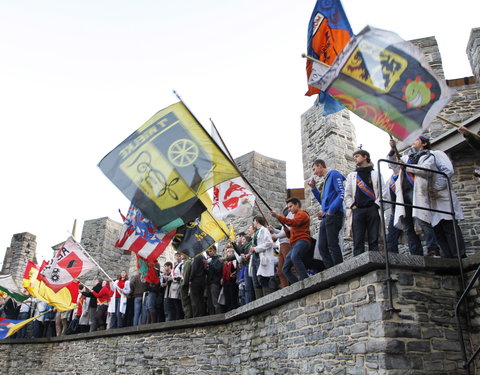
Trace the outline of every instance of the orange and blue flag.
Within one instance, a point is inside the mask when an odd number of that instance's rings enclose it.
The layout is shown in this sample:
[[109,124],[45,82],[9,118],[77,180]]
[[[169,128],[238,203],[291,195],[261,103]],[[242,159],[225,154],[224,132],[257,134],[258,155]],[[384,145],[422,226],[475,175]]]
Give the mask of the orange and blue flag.
[[[328,65],[332,65],[336,58],[354,34],[342,6],[340,0],[317,0],[316,4],[313,10],[308,27],[308,35],[307,54],[323,62]],[[309,84],[306,95],[309,96],[316,94],[320,94],[319,100],[324,106],[324,116],[333,113],[345,108],[328,94]],[[307,77],[310,81],[314,65],[314,63],[308,59],[306,65]]]

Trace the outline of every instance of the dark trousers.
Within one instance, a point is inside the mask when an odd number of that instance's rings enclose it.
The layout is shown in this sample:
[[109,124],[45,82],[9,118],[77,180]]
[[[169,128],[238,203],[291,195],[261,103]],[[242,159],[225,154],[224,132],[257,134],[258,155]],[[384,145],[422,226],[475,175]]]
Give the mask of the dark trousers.
[[337,264],[343,263],[343,258],[339,241],[339,233],[343,224],[343,212],[338,212],[332,215],[324,215],[320,223],[318,237],[318,243],[319,251],[326,269],[330,268]]
[[229,281],[224,283],[223,285],[225,300],[225,312],[227,312],[238,307],[238,287],[235,279],[233,279]]
[[165,321],[164,302],[164,296],[165,290],[164,292],[163,287],[159,293],[157,293],[155,303],[156,309],[156,318],[157,322],[163,322]]
[[[407,237],[409,250],[412,255],[417,255],[424,256],[423,247],[420,238],[416,233],[415,229],[414,220],[412,216],[412,208],[405,206],[405,216],[403,222]],[[427,247],[429,251],[434,253],[438,252],[439,248],[433,228],[430,224],[422,220],[416,219],[423,231]],[[413,190],[409,189],[404,192],[404,204],[413,204]]]
[[43,322],[38,320],[34,320],[33,323],[33,333],[32,338],[38,338],[43,337],[43,331],[44,329]]
[[368,234],[368,243],[369,251],[378,251],[378,242],[380,222],[377,206],[373,205],[374,206],[352,209],[352,224],[353,244],[354,246],[352,255],[357,256],[365,251],[365,235]]
[[192,279],[190,286],[190,297],[192,309],[192,316],[196,317],[205,316],[205,300],[204,298],[206,283],[205,277],[200,277]]
[[186,319],[192,318],[193,314],[192,313],[192,306],[189,294],[189,284],[190,283],[186,282],[186,285],[182,285],[181,288],[181,302],[184,315]]
[[219,283],[213,283],[208,285],[208,311],[210,315],[219,314],[222,312],[221,307],[218,301],[219,296],[221,287]]
[[454,225],[456,226],[456,230],[458,238],[458,248],[461,257],[465,257],[465,245],[462,233],[457,223],[452,220],[441,220],[434,228],[435,234],[443,256],[447,258],[457,258],[457,245],[455,239]]
[[393,213],[390,217],[388,226],[387,241],[387,248],[389,252],[398,253],[399,251],[398,246],[398,242],[402,231],[394,226],[394,215]]

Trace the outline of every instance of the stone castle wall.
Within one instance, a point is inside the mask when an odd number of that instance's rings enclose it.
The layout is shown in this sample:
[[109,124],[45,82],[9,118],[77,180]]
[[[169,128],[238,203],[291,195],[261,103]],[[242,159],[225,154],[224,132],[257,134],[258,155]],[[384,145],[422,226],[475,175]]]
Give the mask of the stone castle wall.
[[[435,374],[452,375],[465,374],[453,310],[458,297],[459,279],[452,271],[456,261],[398,255],[392,258],[392,278],[399,281],[393,285],[394,307],[401,311],[392,315],[386,286],[383,254],[376,252],[363,254],[340,265],[225,314],[192,319],[47,339],[27,340],[0,340],[0,366],[5,374],[16,374],[19,368],[32,375],[63,374],[169,374],[222,375],[230,373],[250,375],[305,374],[355,374],[362,375]],[[475,260],[469,259],[470,268],[480,261],[478,255]]]
[[[109,276],[115,279],[122,270],[129,270],[130,266],[131,254],[115,247],[114,245],[118,238],[123,225],[106,217],[101,218],[85,221],[83,227],[81,243],[84,248],[91,256],[104,270]],[[97,278],[106,279],[105,274],[97,268],[85,275],[91,285]]]
[[21,287],[24,273],[28,261],[32,261],[36,264],[36,236],[27,232],[26,232],[13,235],[10,247],[6,250],[2,269],[0,273],[6,275],[10,274],[15,282],[17,286]]
[[455,174],[452,183],[452,187],[461,203],[462,208],[464,215],[464,220],[460,222],[460,226],[466,245],[467,255],[471,255],[477,252],[480,247],[480,182],[473,178],[472,172],[476,168],[480,168],[480,151],[475,151],[466,144],[463,148],[449,154],[455,169]]
[[[280,213],[285,205],[287,189],[286,182],[286,162],[265,156],[253,151],[235,159],[236,164],[247,180],[252,184],[255,189],[267,203],[271,209],[275,210]],[[228,217],[225,221],[234,226],[236,232],[245,231],[252,222],[253,216],[261,214],[257,206],[255,206],[251,217],[241,218],[232,218]],[[268,210],[261,200],[257,197],[256,201],[269,223],[274,225],[278,222],[270,215]]]

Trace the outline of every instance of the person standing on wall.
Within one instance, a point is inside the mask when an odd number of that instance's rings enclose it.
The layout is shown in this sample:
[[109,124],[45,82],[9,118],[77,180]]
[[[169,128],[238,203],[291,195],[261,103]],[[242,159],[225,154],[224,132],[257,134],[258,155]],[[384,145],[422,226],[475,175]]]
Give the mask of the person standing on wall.
[[345,192],[344,185],[345,177],[335,169],[328,170],[325,161],[321,159],[317,159],[312,163],[313,174],[319,177],[325,177],[323,188],[321,193],[317,188],[314,179],[309,180],[308,185],[312,188],[312,192],[322,208],[322,211],[317,214],[320,221],[318,236],[318,245],[319,251],[326,269],[330,268],[343,262],[342,250],[341,250],[339,234],[343,226],[344,212],[344,198]]
[[379,251],[378,245],[380,226],[380,217],[378,212],[380,205],[379,200],[380,198],[378,190],[378,173],[373,168],[369,153],[365,150],[360,149],[353,153],[353,157],[356,165],[356,170],[347,176],[345,194],[345,202],[349,215],[349,219],[347,222],[351,223],[351,227],[353,240],[353,255],[357,256],[365,251],[365,236],[368,235],[368,245],[369,251]]
[[[310,227],[310,216],[306,211],[301,209],[301,203],[298,198],[292,197],[287,200],[287,206],[289,210],[294,216],[290,219],[286,217],[279,215],[274,211],[270,211],[271,215],[281,222],[281,223],[290,227],[290,241],[292,248],[286,257],[282,271],[285,275],[291,284],[308,277],[308,275],[303,259],[306,255],[311,245]],[[295,267],[298,278],[292,271],[292,267]]]

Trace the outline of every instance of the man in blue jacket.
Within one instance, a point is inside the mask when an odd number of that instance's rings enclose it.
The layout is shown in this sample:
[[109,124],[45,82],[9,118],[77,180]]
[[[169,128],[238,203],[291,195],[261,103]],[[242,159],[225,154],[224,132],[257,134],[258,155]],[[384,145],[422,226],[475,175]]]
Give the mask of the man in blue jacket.
[[315,197],[320,204],[323,212],[319,212],[320,223],[318,237],[318,245],[321,256],[326,269],[343,262],[342,252],[339,241],[339,233],[343,225],[344,211],[344,182],[345,178],[341,173],[336,170],[328,170],[324,160],[318,159],[313,162],[312,168],[314,175],[321,177],[325,176],[322,192],[317,189],[313,178],[308,183]]

